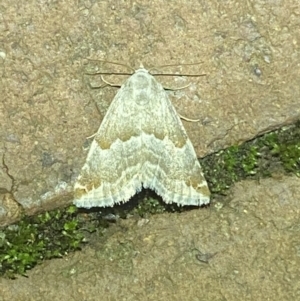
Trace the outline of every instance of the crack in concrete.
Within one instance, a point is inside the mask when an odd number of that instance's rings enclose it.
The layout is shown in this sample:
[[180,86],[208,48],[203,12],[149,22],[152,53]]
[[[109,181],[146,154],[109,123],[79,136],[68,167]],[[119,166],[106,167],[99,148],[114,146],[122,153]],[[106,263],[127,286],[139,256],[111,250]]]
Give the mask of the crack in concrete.
[[6,174],[11,180],[12,181],[11,188],[9,191],[7,191],[7,189],[5,189],[6,191],[11,193],[12,193],[16,191],[15,189],[16,185],[15,184],[15,180],[13,176],[9,173],[9,169],[6,163],[5,162],[5,152],[2,157],[2,161],[3,169],[4,169]]
[[10,208],[15,207],[14,205],[13,207],[13,202],[17,206],[20,212],[23,212],[24,210],[23,206],[16,200],[14,194],[17,190],[17,187],[15,179],[12,174],[10,174],[8,165],[5,162],[5,152],[2,157],[2,162],[3,168],[5,171],[6,175],[10,178],[12,183],[9,192],[5,187],[4,189],[5,191],[3,201],[6,205],[9,204],[11,205],[5,207]]

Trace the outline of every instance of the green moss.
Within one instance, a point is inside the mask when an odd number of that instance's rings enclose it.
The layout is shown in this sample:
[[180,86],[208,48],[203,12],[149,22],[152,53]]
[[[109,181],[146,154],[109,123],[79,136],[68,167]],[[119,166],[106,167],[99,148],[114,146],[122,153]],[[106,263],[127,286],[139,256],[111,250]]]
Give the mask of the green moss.
[[245,178],[250,177],[257,174],[260,154],[256,145],[246,144],[242,146],[233,146],[216,154],[207,157],[202,160],[202,165],[212,193],[221,193],[230,187],[233,183]]
[[248,178],[256,179],[269,176],[275,172],[292,173],[298,176],[300,175],[300,122],[295,123],[297,124],[260,136],[239,146],[232,146],[215,154],[206,157],[201,162],[212,193],[220,194],[224,194],[229,187],[235,182]]
[[263,141],[263,145],[269,149],[272,156],[285,171],[287,172],[296,174],[298,177],[300,174],[300,121],[294,125],[266,135],[266,137]]
[[15,273],[25,275],[26,271],[44,260],[62,256],[71,251],[79,249],[84,237],[80,229],[82,225],[77,218],[77,211],[76,207],[72,206],[63,210],[56,210],[37,215],[33,217],[24,217],[19,223],[7,227],[0,232],[0,275],[4,275],[13,279]]

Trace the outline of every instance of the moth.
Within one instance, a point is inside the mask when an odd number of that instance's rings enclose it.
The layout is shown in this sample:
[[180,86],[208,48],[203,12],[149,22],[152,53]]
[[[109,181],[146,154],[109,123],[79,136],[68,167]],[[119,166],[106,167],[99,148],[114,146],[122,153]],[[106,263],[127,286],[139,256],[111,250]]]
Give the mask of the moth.
[[123,84],[114,98],[93,140],[84,165],[74,187],[74,204],[79,207],[89,208],[94,207],[104,207],[126,202],[144,187],[154,190],[167,203],[175,203],[181,206],[190,205],[199,206],[210,202],[210,192],[194,149],[181,121],[161,84],[144,68],[140,67]]

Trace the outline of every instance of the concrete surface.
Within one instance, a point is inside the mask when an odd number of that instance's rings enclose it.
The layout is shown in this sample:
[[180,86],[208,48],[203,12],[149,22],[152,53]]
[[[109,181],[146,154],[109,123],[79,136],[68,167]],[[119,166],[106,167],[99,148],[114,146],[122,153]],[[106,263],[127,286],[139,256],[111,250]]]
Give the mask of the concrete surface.
[[273,300],[300,300],[299,268],[300,264],[300,229],[299,224],[300,204],[299,200],[300,190],[300,179],[296,177],[280,177],[275,178],[240,182],[233,187],[223,203],[215,203],[207,209],[198,209],[179,214],[163,214],[144,219],[130,218],[126,220],[121,220],[107,230],[103,236],[94,235],[88,246],[81,251],[56,260],[47,261],[28,272],[28,278],[19,276],[16,280],[0,279],[0,301],[55,301],[68,300],[73,301],[124,300],[162,300],[166,301],[183,300]]

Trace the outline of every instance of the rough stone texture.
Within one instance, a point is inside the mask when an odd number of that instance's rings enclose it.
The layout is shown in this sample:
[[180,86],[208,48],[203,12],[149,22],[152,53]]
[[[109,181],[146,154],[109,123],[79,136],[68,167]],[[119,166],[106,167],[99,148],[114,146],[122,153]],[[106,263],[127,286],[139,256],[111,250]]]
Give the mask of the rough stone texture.
[[15,280],[0,279],[0,301],[52,300],[51,301],[71,300],[75,301],[92,300],[188,300],[300,300],[299,268],[300,264],[300,231],[299,224],[300,204],[299,200],[300,190],[300,179],[296,177],[278,177],[256,181],[247,181],[236,184],[225,203],[214,203],[210,208],[194,210],[180,214],[165,214],[153,216],[148,219],[138,219],[132,218],[120,221],[106,232],[103,238],[95,235],[88,246],[81,251],[64,258],[45,262],[28,273],[28,278],[20,277]]
[[[1,158],[0,187],[1,199],[8,193],[29,214],[72,202],[72,185],[87,156],[83,148],[86,138],[96,131],[116,91],[112,88],[93,90],[88,83],[94,81],[94,77],[86,76],[86,58],[90,57],[121,62],[137,67],[141,60],[146,67],[174,63],[204,62],[200,65],[160,69],[165,72],[194,73],[206,73],[206,77],[177,79],[172,84],[166,79],[160,79],[169,87],[181,87],[191,83],[188,88],[173,93],[173,102],[179,113],[190,118],[200,118],[201,123],[185,122],[185,126],[199,157],[233,144],[240,143],[259,134],[292,122],[299,118],[300,109],[299,94],[300,84],[299,45],[300,39],[299,22],[300,6],[298,0],[278,1],[208,1],[174,1],[170,2],[159,0],[134,2],[128,1],[13,1],[2,1],[0,8],[0,83],[1,87],[0,104],[0,154]],[[2,220],[8,216],[16,216],[2,208],[0,212]],[[108,65],[107,70],[114,70],[115,66]]]

